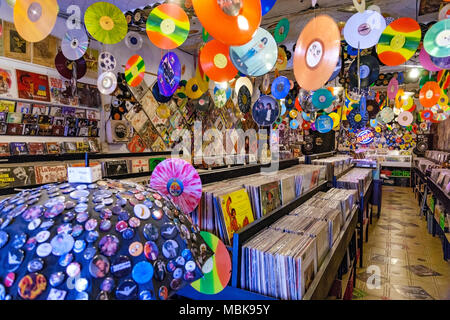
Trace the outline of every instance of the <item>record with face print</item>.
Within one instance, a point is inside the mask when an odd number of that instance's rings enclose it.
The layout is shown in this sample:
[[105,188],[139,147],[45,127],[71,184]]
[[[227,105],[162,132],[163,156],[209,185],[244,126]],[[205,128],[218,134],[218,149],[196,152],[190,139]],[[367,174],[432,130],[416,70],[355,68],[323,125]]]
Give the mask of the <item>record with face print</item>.
[[278,117],[280,112],[279,107],[277,100],[272,97],[267,95],[262,95],[256,102],[253,106],[252,111],[252,115],[254,120],[258,125],[263,126],[270,126],[275,122]]
[[158,70],[158,74],[157,78],[159,90],[161,94],[167,97],[171,97],[174,93],[178,87],[179,82],[181,77],[181,67],[179,59],[177,55],[172,52],[170,52],[162,57]]
[[[372,56],[362,56],[360,59],[360,83],[362,88],[368,87],[374,83],[377,79],[379,75],[379,65],[377,60]],[[349,69],[350,87],[358,87],[358,78],[357,59],[355,59]]]

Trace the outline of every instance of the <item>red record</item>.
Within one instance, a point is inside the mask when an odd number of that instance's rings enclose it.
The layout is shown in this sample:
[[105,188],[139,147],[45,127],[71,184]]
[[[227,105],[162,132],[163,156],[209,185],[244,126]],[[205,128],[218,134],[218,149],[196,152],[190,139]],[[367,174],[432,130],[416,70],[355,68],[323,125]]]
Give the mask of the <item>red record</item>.
[[232,46],[240,46],[249,42],[260,25],[262,16],[261,4],[260,0],[252,0],[238,1],[239,7],[235,12],[229,12],[227,6],[227,1],[220,2],[216,0],[192,0],[193,7],[198,18],[205,29],[213,38],[225,44]]
[[306,121],[303,121],[302,125],[302,129],[305,130],[309,130],[311,127],[310,123]]
[[73,61],[69,60],[64,56],[62,52],[60,52],[56,55],[55,60],[55,66],[57,70],[64,78],[68,79],[72,79],[73,77],[73,68],[76,64],[76,66],[77,72],[76,70],[77,79],[81,78],[86,74],[87,68],[86,62],[84,58],[81,58],[77,60]]
[[423,107],[426,108],[430,108],[437,104],[439,100],[441,93],[441,88],[440,88],[438,83],[434,81],[428,81],[428,82],[424,84],[419,93],[419,100]]
[[229,46],[226,45],[216,40],[211,40],[201,49],[200,54],[200,62],[201,70],[203,70],[209,78],[217,82],[223,82],[231,80],[235,77],[238,71],[234,66],[230,58],[229,53]]
[[420,114],[423,121],[424,120],[432,120],[433,118],[433,112],[430,110],[422,110]]

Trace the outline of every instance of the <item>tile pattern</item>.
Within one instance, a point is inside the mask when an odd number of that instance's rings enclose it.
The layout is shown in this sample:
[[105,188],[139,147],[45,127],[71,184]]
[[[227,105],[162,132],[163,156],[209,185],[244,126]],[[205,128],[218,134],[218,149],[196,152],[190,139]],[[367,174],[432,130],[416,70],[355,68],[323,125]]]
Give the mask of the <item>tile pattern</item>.
[[[380,219],[376,218],[376,206],[374,206],[374,214],[373,223],[369,228],[369,241],[364,243],[364,268],[358,268],[356,284],[352,299],[363,300],[424,300],[428,299],[443,300],[450,300],[450,262],[446,262],[443,258],[442,245],[438,237],[434,237],[428,233],[425,219],[419,216],[419,208],[418,203],[411,188],[387,186],[383,186],[382,207]],[[375,271],[379,272],[380,276],[373,275]]]

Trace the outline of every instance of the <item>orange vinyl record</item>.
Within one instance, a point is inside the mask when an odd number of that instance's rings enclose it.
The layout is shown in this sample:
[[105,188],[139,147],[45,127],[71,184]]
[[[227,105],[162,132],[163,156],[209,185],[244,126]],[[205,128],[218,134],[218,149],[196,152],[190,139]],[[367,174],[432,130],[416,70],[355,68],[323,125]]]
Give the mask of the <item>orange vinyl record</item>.
[[423,107],[426,108],[430,108],[437,104],[439,100],[441,93],[441,88],[440,88],[438,83],[434,81],[429,81],[424,84],[419,93],[419,100]]
[[216,0],[192,0],[193,6],[196,14],[202,25],[211,37],[225,44],[232,46],[240,46],[245,44],[252,40],[252,37],[260,25],[262,16],[261,4],[260,0],[253,0],[237,1],[237,4],[234,3],[229,6],[228,1],[220,2]]
[[338,26],[332,18],[327,15],[321,15],[309,21],[299,36],[296,46],[293,64],[295,77],[299,85],[306,90],[316,90],[322,87],[328,80],[331,76],[338,62],[340,46],[340,34]]
[[234,66],[230,58],[229,53],[229,46],[226,45],[216,40],[211,40],[201,49],[200,54],[200,62],[201,68],[206,74],[209,78],[217,82],[223,82],[231,80],[235,77],[238,71]]

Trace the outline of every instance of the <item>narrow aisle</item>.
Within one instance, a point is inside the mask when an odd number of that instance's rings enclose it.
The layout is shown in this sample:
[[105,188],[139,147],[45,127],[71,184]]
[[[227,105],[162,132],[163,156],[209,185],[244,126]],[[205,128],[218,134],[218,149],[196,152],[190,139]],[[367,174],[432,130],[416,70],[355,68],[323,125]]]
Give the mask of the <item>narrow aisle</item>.
[[[419,216],[419,208],[411,188],[383,186],[381,218],[378,220],[375,216],[369,228],[369,241],[364,243],[364,268],[357,268],[357,279],[353,299],[363,299],[367,300],[378,299],[401,299],[420,300],[427,299],[450,300],[450,263],[444,260],[441,242],[439,238],[428,233],[425,219]],[[380,273],[380,279],[379,286],[373,281],[375,277],[371,275],[378,266]]]

